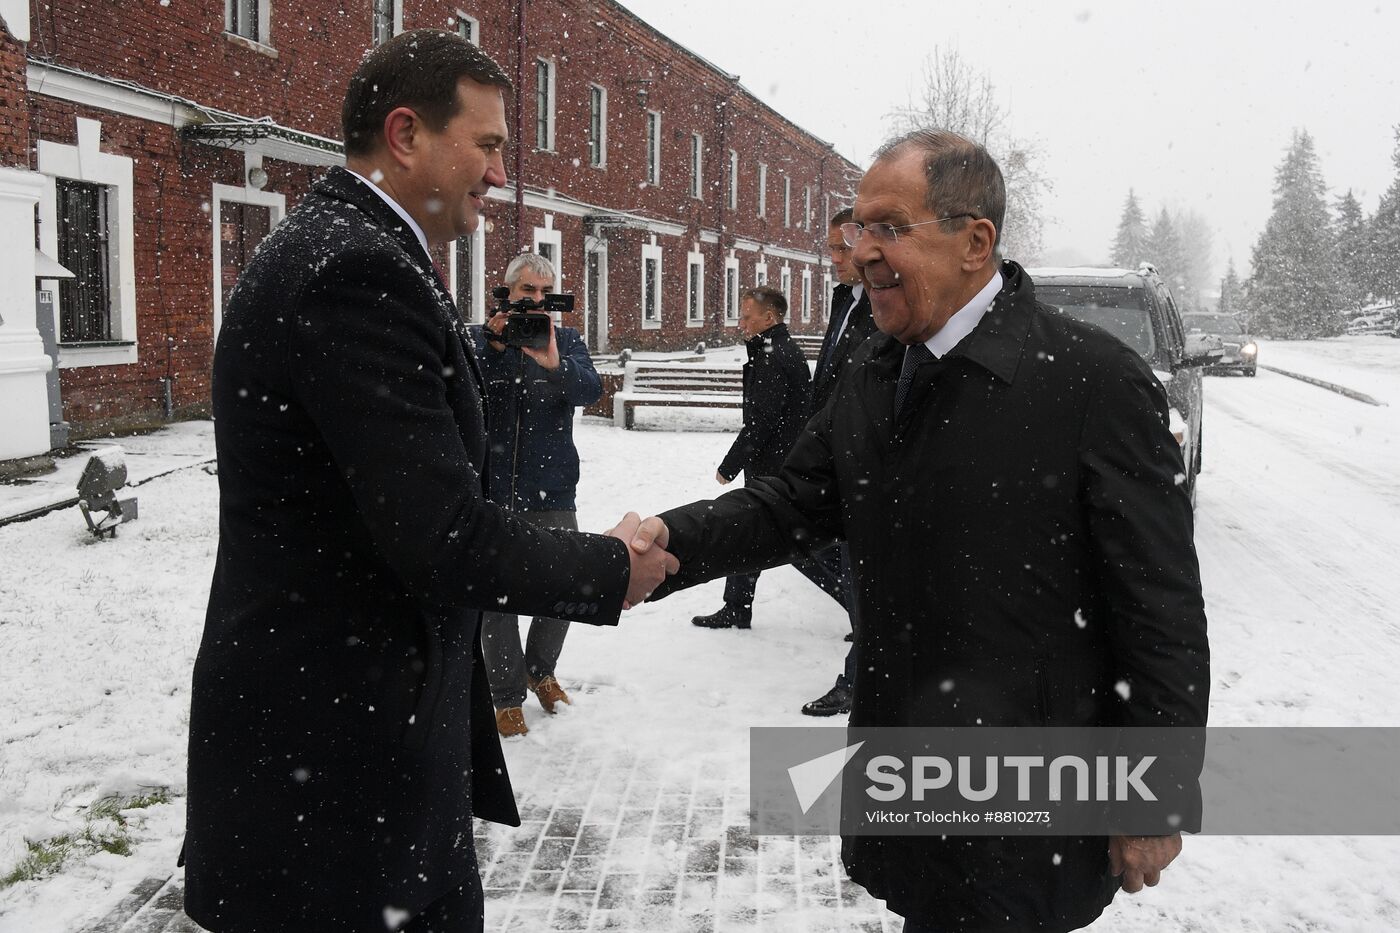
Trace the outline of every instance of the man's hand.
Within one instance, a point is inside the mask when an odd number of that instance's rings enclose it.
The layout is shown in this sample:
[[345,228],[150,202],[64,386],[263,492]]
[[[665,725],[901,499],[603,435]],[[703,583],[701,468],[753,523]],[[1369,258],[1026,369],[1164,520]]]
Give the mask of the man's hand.
[[[490,334],[498,338],[502,335],[509,315],[505,312],[496,312],[487,319],[484,325],[485,330]],[[506,349],[505,344],[498,339],[488,338],[488,342],[492,348],[499,352]]]
[[668,529],[659,519],[652,517],[643,522],[635,512],[628,512],[621,522],[607,533],[628,545],[630,572],[627,596],[623,608],[628,609],[643,602],[666,577],[677,572],[679,568],[678,560],[664,549],[669,539]]
[[718,470],[715,475],[716,481],[721,485],[727,485],[731,480],[723,476]]
[[545,369],[552,371],[559,368],[561,361],[557,346],[554,326],[551,319],[549,334],[549,343],[544,349],[522,348],[524,353]]
[[1165,836],[1110,836],[1110,858],[1111,870],[1114,876],[1121,876],[1121,888],[1128,893],[1137,893],[1145,886],[1156,886],[1160,880],[1161,871],[1171,863],[1182,849],[1181,835],[1177,833]]

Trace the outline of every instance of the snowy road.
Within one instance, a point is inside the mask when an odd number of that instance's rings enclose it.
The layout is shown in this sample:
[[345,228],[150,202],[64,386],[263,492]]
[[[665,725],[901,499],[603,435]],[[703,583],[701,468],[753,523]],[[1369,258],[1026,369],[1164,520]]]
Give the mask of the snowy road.
[[[1263,347],[1263,361],[1347,385],[1390,403],[1376,408],[1276,374],[1208,380],[1197,530],[1213,650],[1212,723],[1234,725],[1400,725],[1400,382],[1400,341],[1373,338]],[[141,519],[113,542],[87,544],[72,510],[0,529],[0,653],[6,668],[0,703],[0,876],[22,855],[22,840],[73,828],[78,803],[101,789],[131,793],[155,783],[182,790],[188,683],[213,554],[214,479],[189,469],[141,487]],[[808,724],[797,708],[829,687],[844,652],[844,620],[835,605],[789,568],[760,580],[752,632],[700,631],[688,624],[689,616],[718,608],[722,583],[707,585],[629,613],[617,629],[573,626],[558,673],[578,690],[576,706],[552,720],[527,705],[530,736],[508,743],[507,754],[522,803],[533,807],[568,801],[578,760],[646,760],[661,788],[712,774],[746,786],[749,726]],[[1119,900],[1092,929],[1242,931],[1400,929],[1400,839],[1355,837],[1192,837],[1159,888]],[[732,412],[680,415],[648,410],[633,433],[589,422],[577,434],[583,461],[580,526],[605,529],[628,507],[645,512],[719,492],[712,473],[737,424]],[[109,910],[140,878],[170,873],[181,832],[181,800],[144,811],[129,858],[104,853],[71,863],[55,878],[0,889],[0,932],[70,933]],[[718,886],[714,904],[687,900],[685,910],[714,910],[717,930],[752,929],[727,917],[745,888]],[[791,930],[832,929],[820,909],[785,905]],[[515,904],[487,915],[491,930],[528,913]],[[679,905],[672,924],[657,922],[647,930],[686,929]],[[491,831],[492,844],[509,845],[509,832]],[[635,870],[620,856],[606,871]],[[81,580],[81,592],[59,585]]]

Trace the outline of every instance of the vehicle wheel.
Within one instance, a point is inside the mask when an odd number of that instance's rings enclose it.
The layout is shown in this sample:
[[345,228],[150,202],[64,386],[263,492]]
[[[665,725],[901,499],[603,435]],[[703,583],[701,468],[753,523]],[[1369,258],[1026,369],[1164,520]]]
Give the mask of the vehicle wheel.
[[1252,367],[1245,371],[1245,375],[1248,377],[1256,377],[1256,367]]

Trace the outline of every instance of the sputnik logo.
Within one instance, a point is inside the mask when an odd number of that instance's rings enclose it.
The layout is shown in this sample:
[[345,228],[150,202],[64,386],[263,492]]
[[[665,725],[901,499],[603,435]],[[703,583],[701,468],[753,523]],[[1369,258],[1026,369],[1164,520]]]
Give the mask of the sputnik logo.
[[864,740],[788,768],[788,774],[804,816],[840,774],[846,765],[863,745]]

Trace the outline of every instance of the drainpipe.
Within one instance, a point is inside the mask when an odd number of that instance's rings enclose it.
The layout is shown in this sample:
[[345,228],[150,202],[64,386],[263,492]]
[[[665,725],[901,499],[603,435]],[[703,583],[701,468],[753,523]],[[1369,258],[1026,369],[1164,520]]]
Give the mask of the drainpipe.
[[525,147],[523,124],[526,37],[525,0],[516,0],[516,44],[515,85],[516,95],[514,119],[515,159],[515,253],[519,254],[523,248]]

